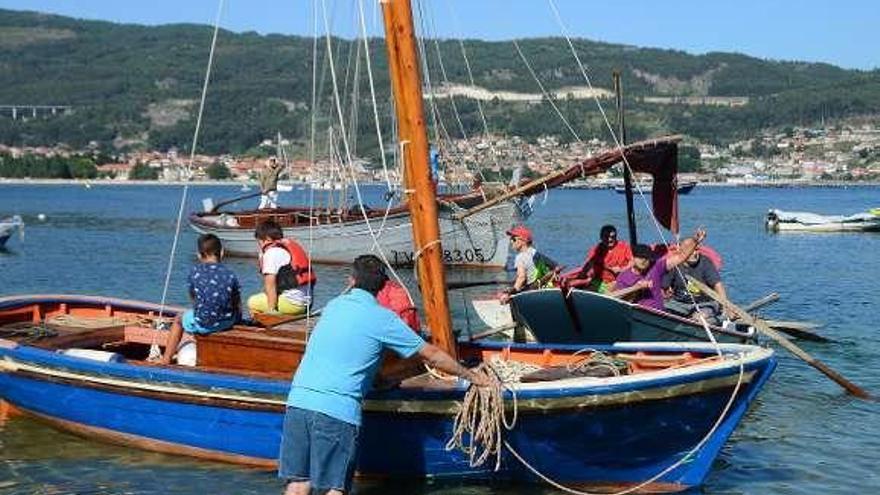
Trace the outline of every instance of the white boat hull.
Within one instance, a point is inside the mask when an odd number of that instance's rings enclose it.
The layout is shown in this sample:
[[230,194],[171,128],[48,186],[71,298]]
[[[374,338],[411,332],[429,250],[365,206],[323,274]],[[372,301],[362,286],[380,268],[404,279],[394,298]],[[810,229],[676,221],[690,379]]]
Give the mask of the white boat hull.
[[[517,211],[515,204],[506,202],[459,220],[454,220],[449,211],[441,211],[439,220],[444,261],[447,265],[502,268],[506,265],[509,251],[509,242],[505,232],[511,228],[516,219]],[[312,262],[326,264],[348,264],[358,255],[375,252],[375,243],[366,222],[362,220],[300,227],[284,228],[284,234],[299,241],[311,253]],[[370,224],[377,241],[390,262],[396,265],[411,265],[414,259],[411,218],[408,213],[399,213],[385,217],[371,218]],[[257,247],[252,230],[228,225],[234,218],[220,214],[216,216],[202,216],[199,223],[191,222],[192,228],[200,233],[211,233],[217,235],[222,241],[227,254],[238,256],[257,256]]]
[[872,211],[868,213],[860,213],[848,216],[836,215],[821,215],[808,212],[788,212],[771,208],[766,219],[766,226],[768,230],[778,232],[861,232],[880,231],[880,216]]

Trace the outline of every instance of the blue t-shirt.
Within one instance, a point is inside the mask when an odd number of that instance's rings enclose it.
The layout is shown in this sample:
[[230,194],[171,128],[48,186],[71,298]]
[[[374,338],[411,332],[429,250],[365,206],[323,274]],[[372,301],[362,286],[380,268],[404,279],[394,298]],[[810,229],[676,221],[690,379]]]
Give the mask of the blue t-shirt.
[[217,330],[226,328],[237,320],[239,316],[236,311],[237,305],[240,298],[240,285],[234,273],[222,264],[218,263],[200,263],[193,266],[188,277],[189,290],[194,302],[194,315],[199,326],[209,330]]
[[371,386],[384,349],[390,349],[402,357],[410,357],[421,350],[426,343],[403,323],[395,313],[379,305],[374,296],[368,292],[360,289],[353,289],[348,293],[334,298],[323,309],[319,321],[309,339],[304,356],[295,374],[286,405],[319,412],[354,425],[361,425],[361,401]]

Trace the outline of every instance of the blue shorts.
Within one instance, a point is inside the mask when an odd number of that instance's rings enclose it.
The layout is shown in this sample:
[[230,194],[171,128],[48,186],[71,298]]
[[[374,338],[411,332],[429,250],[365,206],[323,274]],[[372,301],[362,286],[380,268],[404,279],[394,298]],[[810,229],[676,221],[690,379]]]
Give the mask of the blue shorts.
[[309,481],[311,489],[322,492],[333,489],[349,493],[356,464],[357,446],[359,427],[315,411],[288,406],[285,416],[278,471],[279,477],[291,482]]
[[208,328],[201,325],[196,319],[193,310],[189,309],[184,312],[181,319],[183,328],[187,333],[194,334],[208,334],[229,329],[236,323],[233,319],[220,321],[212,328]]

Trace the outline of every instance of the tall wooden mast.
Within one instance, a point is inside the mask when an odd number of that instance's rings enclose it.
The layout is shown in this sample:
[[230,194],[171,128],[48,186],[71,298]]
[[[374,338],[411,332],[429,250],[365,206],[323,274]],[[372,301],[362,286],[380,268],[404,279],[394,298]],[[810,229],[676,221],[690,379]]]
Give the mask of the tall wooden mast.
[[430,172],[428,144],[418,57],[410,0],[380,0],[383,10],[390,75],[397,114],[398,134],[402,149],[401,157],[403,161],[406,199],[412,218],[413,235],[418,256],[415,261],[428,325],[431,331],[433,343],[455,357],[456,347],[451,324],[445,282],[435,188]]

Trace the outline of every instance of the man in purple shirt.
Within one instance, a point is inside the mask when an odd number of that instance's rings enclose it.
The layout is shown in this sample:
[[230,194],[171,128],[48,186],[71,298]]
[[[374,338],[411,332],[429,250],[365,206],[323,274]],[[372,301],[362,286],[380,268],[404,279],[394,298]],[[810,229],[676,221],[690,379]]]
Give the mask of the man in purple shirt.
[[669,253],[655,260],[653,251],[649,246],[641,244],[636,245],[633,249],[633,268],[618,275],[610,294],[615,297],[626,298],[642,306],[664,311],[663,286],[662,282],[665,274],[687,260],[705,238],[707,233],[701,228],[696,231],[694,236],[681,242],[679,249],[673,253]]

